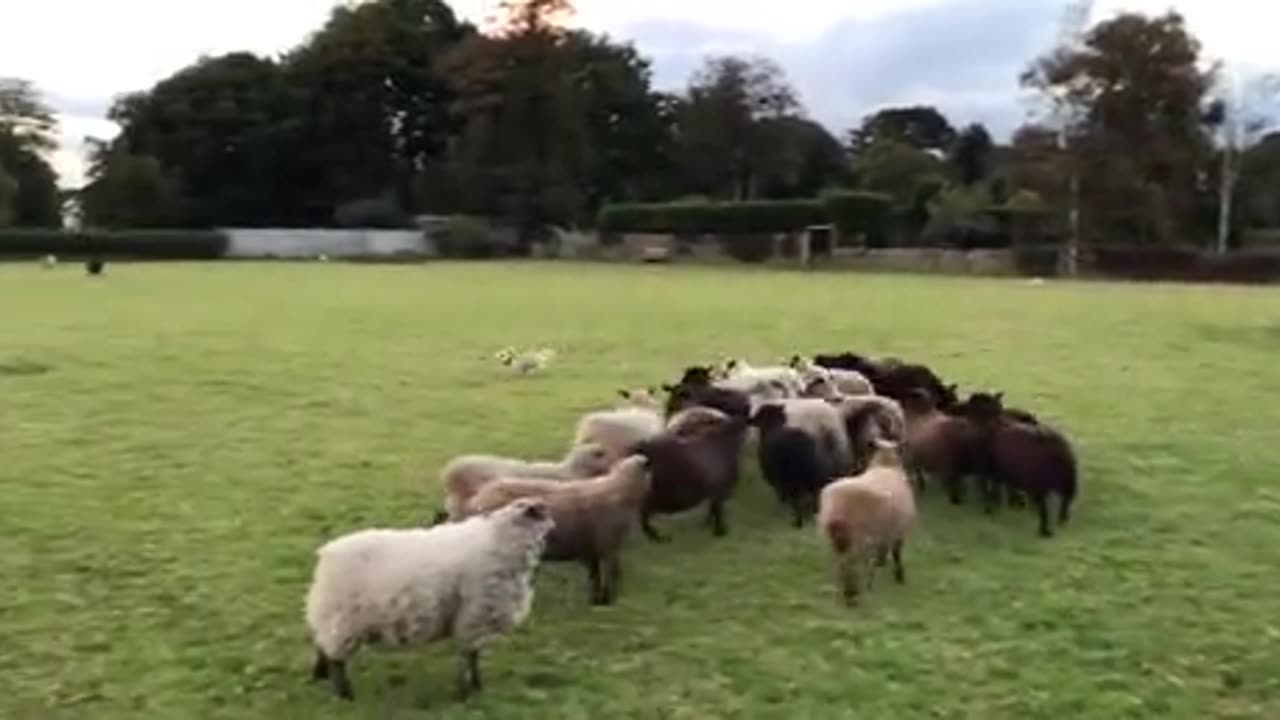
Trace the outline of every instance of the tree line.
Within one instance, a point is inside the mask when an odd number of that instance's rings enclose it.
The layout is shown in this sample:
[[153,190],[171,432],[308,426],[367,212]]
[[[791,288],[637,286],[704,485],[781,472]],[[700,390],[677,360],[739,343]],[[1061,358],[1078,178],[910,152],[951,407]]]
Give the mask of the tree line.
[[[1085,241],[1142,244],[1207,243],[1226,196],[1236,201],[1229,229],[1280,227],[1280,135],[1245,113],[1258,109],[1218,100],[1218,68],[1205,63],[1199,44],[1179,15],[1122,14],[1092,27],[1078,48],[1060,48],[1032,61],[1020,81],[1055,110],[1033,118],[1001,144],[980,123],[959,127],[933,106],[891,107],[874,112],[840,138],[809,118],[780,66],[764,57],[708,57],[681,93],[654,89],[649,61],[631,45],[600,34],[562,27],[569,0],[505,0],[500,27],[485,33],[459,18],[443,0],[374,0],[336,7],[322,27],[277,59],[238,52],[200,59],[146,90],[117,98],[107,114],[121,129],[111,141],[91,140],[88,184],[74,195],[84,222],[89,226],[152,228],[234,226],[402,226],[418,212],[501,218],[532,243],[552,225],[589,225],[605,203],[665,201],[684,198],[739,200],[812,197],[829,188],[863,188],[892,196],[896,215],[916,240],[944,242],[981,230],[992,206],[1045,211],[1062,233],[1075,207]],[[54,143],[54,117],[29,82],[0,80],[0,226],[59,224],[63,199],[45,157]]]

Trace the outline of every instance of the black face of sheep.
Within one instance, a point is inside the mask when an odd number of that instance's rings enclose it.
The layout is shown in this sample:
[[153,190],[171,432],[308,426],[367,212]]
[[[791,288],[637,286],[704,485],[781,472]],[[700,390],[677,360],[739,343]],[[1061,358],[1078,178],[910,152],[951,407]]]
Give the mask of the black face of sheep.
[[691,366],[685,369],[678,384],[683,385],[711,385],[713,377],[713,369],[708,366]]
[[668,417],[687,408],[697,406],[709,407],[744,421],[750,416],[750,399],[744,394],[731,390],[708,385],[682,383],[678,385],[664,385],[663,389],[668,393],[668,397],[665,410]]

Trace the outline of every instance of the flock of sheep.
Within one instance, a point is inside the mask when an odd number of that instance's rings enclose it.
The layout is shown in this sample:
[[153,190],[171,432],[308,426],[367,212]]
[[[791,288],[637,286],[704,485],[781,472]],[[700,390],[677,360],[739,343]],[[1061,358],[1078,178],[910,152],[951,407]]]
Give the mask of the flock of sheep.
[[1058,498],[1058,524],[1066,523],[1076,491],[1077,463],[1068,438],[1029,412],[1004,406],[1002,393],[975,393],[964,401],[927,366],[890,358],[876,360],[848,352],[793,359],[786,366],[752,367],[741,361],[687,368],[678,382],[656,389],[622,390],[623,405],[581,417],[569,452],[559,461],[532,461],[488,455],[466,455],[450,460],[441,473],[444,506],[429,528],[364,530],[337,538],[320,548],[305,611],[316,650],[314,679],[328,679],[339,698],[354,697],[345,662],[366,642],[408,646],[452,637],[461,655],[456,691],[462,700],[481,687],[478,657],[482,646],[521,624],[531,611],[533,576],[541,560],[581,563],[587,570],[590,603],[609,605],[619,597],[624,544],[634,524],[653,542],[670,541],[653,524],[654,518],[706,506],[706,522],[715,536],[727,534],[726,507],[738,483],[742,453],[753,430],[760,471],[798,528],[812,516],[833,557],[839,597],[852,606],[870,586],[876,569],[892,562],[895,579],[904,583],[903,549],[917,517],[915,495],[936,478],[954,504],[964,504],[967,479],[972,478],[988,514],[1002,503],[1036,506],[1042,536],[1052,536],[1048,498]]

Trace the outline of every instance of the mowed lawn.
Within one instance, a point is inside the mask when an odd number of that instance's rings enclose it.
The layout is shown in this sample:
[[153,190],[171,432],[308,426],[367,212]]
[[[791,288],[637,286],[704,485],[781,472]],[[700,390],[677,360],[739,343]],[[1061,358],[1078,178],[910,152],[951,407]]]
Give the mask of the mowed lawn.
[[[1051,283],[742,270],[551,264],[434,265],[236,264],[115,265],[94,282],[76,265],[45,272],[30,264],[0,266],[0,713],[3,718],[1189,718],[1280,718],[1280,297],[1271,289]],[[1038,539],[1032,512],[1004,510],[993,519],[930,494],[922,499],[920,530],[908,546],[905,587],[882,575],[863,609],[838,606],[824,548],[811,525],[796,532],[760,482],[753,455],[729,514],[730,536],[712,540],[697,514],[658,520],[675,541],[663,547],[632,537],[620,605],[588,609],[578,567],[546,566],[530,623],[484,655],[487,689],[464,707],[451,701],[455,657],[446,643],[415,652],[362,651],[352,666],[358,703],[344,706],[308,677],[311,653],[301,612],[316,546],[338,534],[367,526],[420,524],[436,510],[436,472],[450,456],[469,451],[558,457],[581,411],[614,403],[616,388],[673,379],[686,363],[730,352],[760,363],[792,354],[848,348],[925,360],[964,390],[995,387],[1071,434],[1083,462],[1082,491],[1072,523],[1052,541]],[[554,345],[561,356],[546,375],[517,379],[498,367],[491,354],[505,345]]]

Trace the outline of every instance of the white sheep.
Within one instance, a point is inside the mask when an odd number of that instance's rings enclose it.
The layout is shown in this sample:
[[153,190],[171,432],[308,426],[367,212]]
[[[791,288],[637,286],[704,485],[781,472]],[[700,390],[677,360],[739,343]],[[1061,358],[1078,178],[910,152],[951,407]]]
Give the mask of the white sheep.
[[817,525],[822,536],[829,542],[834,553],[836,580],[845,604],[855,604],[863,590],[862,577],[865,569],[866,589],[870,589],[876,565],[884,565],[890,553],[893,559],[895,579],[900,583],[906,582],[902,558],[903,545],[916,520],[916,506],[913,492],[896,443],[877,439],[868,469],[856,477],[843,478],[826,486],[820,493]]
[[751,416],[755,416],[760,407],[768,404],[781,406],[785,411],[787,426],[807,432],[816,443],[825,466],[823,470],[829,477],[850,472],[853,468],[854,457],[844,418],[839,408],[826,400],[809,398],[787,398],[785,399],[753,402]]
[[758,394],[754,391],[743,388],[748,387],[764,388],[770,385],[781,389],[787,397],[799,397],[803,388],[801,376],[794,368],[786,366],[767,366],[755,367],[740,359],[731,359],[725,363],[726,378],[716,384],[750,394]]
[[621,391],[628,404],[612,409],[589,412],[580,418],[575,429],[572,445],[594,444],[605,448],[607,461],[612,464],[629,455],[636,445],[662,432],[664,428],[663,414],[655,398],[650,395],[642,396],[635,391]]
[[562,480],[570,480],[594,477],[607,471],[612,462],[606,447],[590,442],[574,445],[562,460],[556,462],[519,459],[494,455],[474,454],[458,456],[447,463],[440,473],[440,482],[444,498],[444,508],[436,516],[434,522],[440,522],[449,517],[459,517],[464,504],[485,485],[500,477],[514,476]]
[[804,396],[813,397],[829,397],[833,395],[862,396],[875,394],[872,383],[863,373],[856,371],[818,366],[805,359],[800,359],[796,366],[801,378]]
[[346,662],[364,643],[383,643],[394,647],[421,644],[452,637],[460,655],[457,689],[459,700],[482,688],[478,657],[482,646],[522,624],[531,610],[534,592],[532,582],[548,534],[555,527],[544,501],[525,498],[486,515],[431,528],[361,530],[333,540],[318,549],[313,578],[305,603],[305,615],[316,651],[313,679],[329,679],[337,696],[348,700],[355,698],[346,670]]
[[58,260],[56,256],[52,254],[47,254],[42,260],[42,267],[47,270],[55,268],[58,264]]

